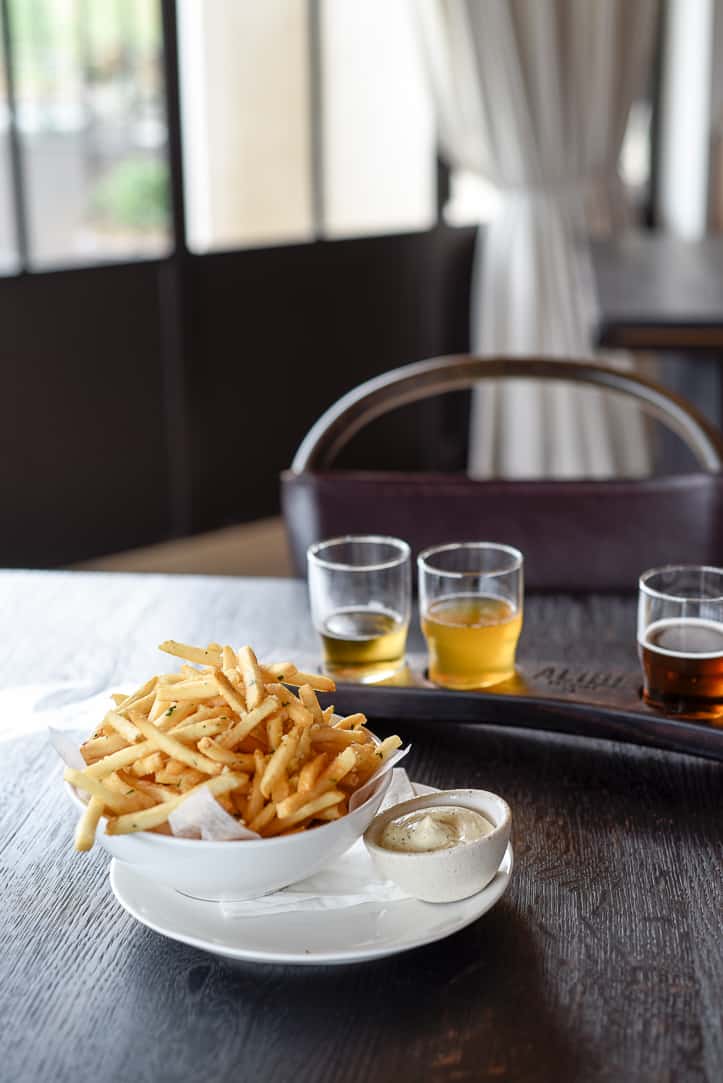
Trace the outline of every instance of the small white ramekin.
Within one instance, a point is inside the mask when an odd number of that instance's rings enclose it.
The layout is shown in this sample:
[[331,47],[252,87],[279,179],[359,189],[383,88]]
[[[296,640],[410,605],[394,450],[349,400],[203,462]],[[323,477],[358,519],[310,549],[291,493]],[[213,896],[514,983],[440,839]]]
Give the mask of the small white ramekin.
[[[365,843],[380,876],[395,882],[412,897],[429,902],[450,902],[466,898],[480,891],[491,881],[499,867],[510,839],[511,825],[511,810],[503,799],[488,791],[473,789],[457,789],[437,792],[395,805],[376,816],[364,834]],[[450,805],[461,806],[481,814],[492,824],[493,830],[479,839],[444,849],[425,852],[405,852],[389,850],[380,845],[381,835],[389,820],[425,808]]]

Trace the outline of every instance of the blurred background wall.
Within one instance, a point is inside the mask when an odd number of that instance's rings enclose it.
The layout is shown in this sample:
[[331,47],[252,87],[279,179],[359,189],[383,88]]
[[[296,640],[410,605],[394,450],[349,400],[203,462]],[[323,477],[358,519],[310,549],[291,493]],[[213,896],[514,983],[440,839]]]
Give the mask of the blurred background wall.
[[[279,476],[311,422],[340,394],[370,376],[411,360],[470,348],[470,281],[477,230],[496,215],[500,197],[492,182],[450,164],[440,151],[434,107],[420,44],[414,0],[142,0],[0,0],[0,362],[2,366],[0,496],[5,513],[0,541],[0,563],[18,566],[50,566],[79,562],[277,515]],[[666,230],[692,240],[721,227],[720,77],[714,60],[723,39],[720,6],[712,0],[669,0],[659,9],[651,75],[632,104],[619,165],[641,229]],[[463,395],[375,428],[347,459],[363,465],[465,469],[469,404]],[[718,370],[668,353],[658,372],[718,416]],[[690,166],[684,183],[673,174],[683,160]]]

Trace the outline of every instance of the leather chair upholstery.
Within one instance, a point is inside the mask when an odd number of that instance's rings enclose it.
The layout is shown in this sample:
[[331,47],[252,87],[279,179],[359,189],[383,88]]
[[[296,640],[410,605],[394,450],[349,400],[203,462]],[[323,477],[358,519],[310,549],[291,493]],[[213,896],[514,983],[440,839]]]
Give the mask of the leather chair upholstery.
[[[633,590],[643,569],[668,563],[723,563],[723,474],[723,444],[720,433],[683,400],[648,381],[619,373],[608,383],[609,369],[585,363],[530,360],[491,361],[464,357],[420,363],[428,386],[419,387],[420,366],[409,366],[367,383],[346,396],[320,419],[304,441],[291,469],[282,475],[282,501],[296,572],[304,576],[306,547],[319,539],[351,533],[381,533],[405,538],[416,553],[427,546],[451,541],[482,540],[505,542],[521,548],[526,558],[526,584],[530,589],[556,591]],[[431,383],[435,392],[472,383],[491,366],[493,376],[570,378],[626,391],[681,434],[702,464],[701,472],[628,481],[477,481],[462,475],[342,471],[329,468],[339,448],[368,420],[405,401],[424,397]]]

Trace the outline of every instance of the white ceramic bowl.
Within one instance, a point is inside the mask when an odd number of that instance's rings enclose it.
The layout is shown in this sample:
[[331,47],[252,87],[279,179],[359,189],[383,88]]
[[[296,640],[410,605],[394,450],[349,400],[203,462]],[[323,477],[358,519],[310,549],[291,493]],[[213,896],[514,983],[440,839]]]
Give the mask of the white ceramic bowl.
[[[200,899],[208,900],[256,898],[310,876],[345,852],[364,832],[376,814],[391,781],[392,774],[389,770],[379,781],[372,794],[362,805],[338,820],[292,835],[258,840],[208,841],[182,838],[143,831],[125,835],[106,835],[105,819],[101,819],[96,839],[114,858],[134,866],[149,879]],[[66,782],[66,789],[72,801],[81,811],[85,806],[74,787]]]
[[[479,892],[491,881],[499,867],[510,839],[511,811],[504,799],[488,791],[472,789],[457,789],[437,792],[392,806],[374,819],[364,835],[365,844],[381,876],[394,881],[411,896],[427,902],[451,902],[466,898]],[[493,826],[493,830],[479,839],[445,849],[425,852],[403,852],[386,849],[379,845],[381,834],[389,821],[399,816],[425,808],[456,805],[481,813]]]

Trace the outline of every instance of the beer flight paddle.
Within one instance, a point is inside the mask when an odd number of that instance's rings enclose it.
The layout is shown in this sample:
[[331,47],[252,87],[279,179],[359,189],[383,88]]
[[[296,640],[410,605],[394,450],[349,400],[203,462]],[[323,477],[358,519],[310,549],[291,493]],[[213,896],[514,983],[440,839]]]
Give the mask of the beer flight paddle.
[[605,663],[575,664],[553,659],[528,662],[519,667],[514,677],[492,688],[464,691],[436,687],[426,676],[427,656],[411,654],[402,685],[360,685],[338,682],[334,697],[336,709],[343,714],[352,702],[371,719],[393,719],[404,725],[405,736],[412,737],[414,723],[460,723],[543,730],[582,737],[593,737],[671,750],[723,761],[723,725],[677,718],[661,713],[643,701],[641,671],[606,668]]
[[523,554],[508,545],[484,542],[453,543],[427,549],[418,556],[419,610],[428,655],[405,655],[411,610],[411,547],[401,539],[370,534],[327,539],[308,549],[309,588],[312,618],[322,644],[325,670],[336,680],[335,705],[338,711],[362,710],[369,718],[489,724],[538,729],[660,747],[723,760],[723,569],[688,565],[670,566],[644,572],[639,581],[638,648],[641,671],[612,670],[596,660],[576,668],[555,658],[516,666],[516,650],[523,622]]

